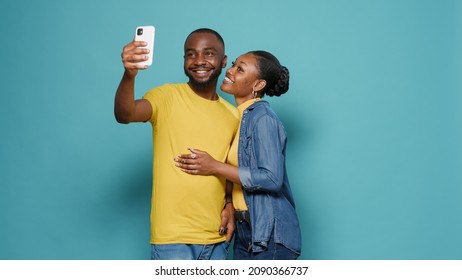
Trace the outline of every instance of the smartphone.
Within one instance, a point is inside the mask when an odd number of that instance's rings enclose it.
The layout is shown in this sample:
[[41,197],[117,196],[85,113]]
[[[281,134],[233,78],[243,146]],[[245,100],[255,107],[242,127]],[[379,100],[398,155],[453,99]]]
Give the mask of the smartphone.
[[152,64],[153,58],[154,45],[155,31],[155,27],[153,26],[139,26],[136,28],[135,37],[135,41],[143,41],[147,42],[147,46],[146,46],[142,48],[146,48],[150,50],[149,54],[147,54],[149,58],[147,61],[140,62],[139,65],[144,65],[149,66]]

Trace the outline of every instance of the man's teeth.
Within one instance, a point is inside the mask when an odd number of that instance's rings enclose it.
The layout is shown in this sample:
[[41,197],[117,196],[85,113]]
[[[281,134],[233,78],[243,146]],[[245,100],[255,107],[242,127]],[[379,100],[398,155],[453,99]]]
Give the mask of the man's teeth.
[[232,83],[234,82],[227,77],[225,77],[224,80],[230,83]]

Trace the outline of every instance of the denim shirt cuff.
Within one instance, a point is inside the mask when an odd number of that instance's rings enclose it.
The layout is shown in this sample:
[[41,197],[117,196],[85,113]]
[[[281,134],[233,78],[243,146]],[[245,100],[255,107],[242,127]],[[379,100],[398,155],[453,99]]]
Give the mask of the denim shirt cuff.
[[252,185],[251,180],[252,182],[251,177],[250,168],[248,167],[238,167],[238,174],[241,181],[241,184],[244,189],[249,190]]

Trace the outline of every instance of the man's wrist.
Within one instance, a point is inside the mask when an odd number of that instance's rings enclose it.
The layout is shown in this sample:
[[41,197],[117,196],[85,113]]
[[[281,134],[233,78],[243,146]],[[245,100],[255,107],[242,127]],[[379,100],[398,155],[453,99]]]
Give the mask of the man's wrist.
[[226,200],[224,207],[225,209],[227,205],[230,204],[231,204],[232,207],[233,205],[233,204],[232,200]]

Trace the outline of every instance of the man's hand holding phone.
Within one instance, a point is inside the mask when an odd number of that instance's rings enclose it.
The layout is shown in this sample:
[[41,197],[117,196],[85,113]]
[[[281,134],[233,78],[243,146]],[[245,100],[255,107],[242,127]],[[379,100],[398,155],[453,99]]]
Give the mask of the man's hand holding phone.
[[155,28],[152,26],[138,26],[136,30],[135,36],[133,41],[125,46],[121,55],[125,70],[132,77],[136,76],[139,69],[143,70],[148,68],[152,64],[152,60],[154,45]]

